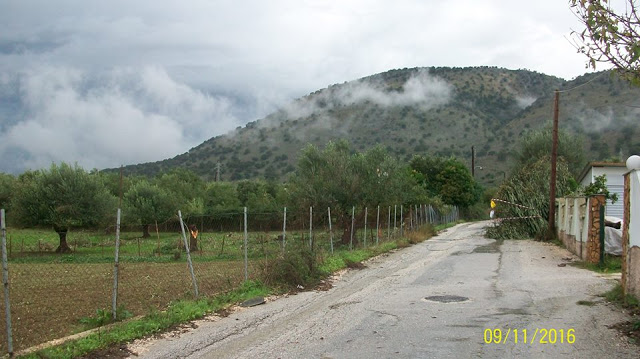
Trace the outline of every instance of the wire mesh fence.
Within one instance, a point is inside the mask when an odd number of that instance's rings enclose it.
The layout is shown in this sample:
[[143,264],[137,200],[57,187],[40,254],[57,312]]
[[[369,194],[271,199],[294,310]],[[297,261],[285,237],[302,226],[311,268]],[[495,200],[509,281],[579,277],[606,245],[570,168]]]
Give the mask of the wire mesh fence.
[[454,206],[442,212],[428,205],[394,206],[375,207],[284,209],[276,212],[260,212],[249,209],[200,216],[190,215],[184,216],[182,225],[179,216],[163,222],[144,225],[124,225],[117,231],[115,226],[100,230],[80,230],[67,232],[67,240],[72,253],[55,253],[60,238],[53,230],[3,228],[3,248],[6,252],[5,271],[8,275],[5,285],[5,300],[1,305],[1,313],[9,313],[11,320],[0,324],[0,351],[5,353],[24,349],[97,326],[113,315],[115,294],[117,314],[140,315],[166,308],[172,301],[195,298],[194,282],[199,296],[212,296],[235,288],[247,279],[261,279],[271,259],[285,254],[289,246],[303,245],[327,255],[338,249],[358,249],[395,239],[427,223],[438,224],[457,220],[458,212]]

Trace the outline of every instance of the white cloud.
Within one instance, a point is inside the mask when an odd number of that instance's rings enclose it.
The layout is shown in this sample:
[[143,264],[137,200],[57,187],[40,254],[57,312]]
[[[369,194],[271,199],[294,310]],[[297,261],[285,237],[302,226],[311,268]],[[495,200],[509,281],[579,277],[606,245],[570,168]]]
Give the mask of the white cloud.
[[[548,0],[526,2],[507,0],[397,0],[307,1],[285,0],[261,1],[249,0],[137,1],[24,0],[5,3],[0,14],[0,87],[12,86],[16,74],[24,74],[17,102],[25,108],[15,116],[19,121],[1,117],[10,112],[0,109],[0,140],[0,156],[29,154],[28,167],[46,166],[50,160],[75,161],[80,153],[82,165],[100,167],[162,159],[176,155],[210,137],[266,115],[295,98],[324,87],[396,68],[428,66],[500,66],[512,69],[525,68],[566,78],[583,74],[585,61],[566,38],[572,29],[581,30],[566,1]],[[444,92],[423,92],[439,84],[423,79],[406,86],[403,95],[383,96],[375,89],[360,89],[350,96],[363,96],[379,103],[410,101],[425,97],[437,100]],[[50,135],[63,134],[64,141],[48,145]],[[31,146],[18,139],[20,135],[33,137]]]
[[21,91],[26,107],[27,118],[13,126],[0,136],[0,158],[16,151],[28,154],[23,169],[46,167],[53,161],[77,162],[87,168],[113,167],[122,164],[159,160],[176,155],[216,134],[227,132],[239,123],[230,113],[230,105],[227,99],[213,97],[175,82],[160,67],[146,67],[139,72],[132,69],[117,69],[95,77],[81,71],[55,67],[48,67],[31,71],[23,76]]

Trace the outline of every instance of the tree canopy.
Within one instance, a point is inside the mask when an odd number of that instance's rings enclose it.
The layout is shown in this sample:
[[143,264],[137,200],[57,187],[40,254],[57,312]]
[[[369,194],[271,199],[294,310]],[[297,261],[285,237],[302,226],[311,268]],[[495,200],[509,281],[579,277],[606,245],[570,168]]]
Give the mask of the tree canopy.
[[454,158],[431,157],[425,156],[414,156],[410,162],[410,166],[413,175],[416,179],[432,197],[437,196],[446,204],[467,207],[477,202],[482,193],[482,189],[473,178],[467,167],[461,162]]
[[[536,162],[542,158],[548,157],[551,152],[552,142],[552,128],[549,126],[542,129],[529,132],[521,139],[519,149],[515,152],[516,168],[514,172],[522,167]],[[585,164],[582,140],[579,136],[571,135],[565,131],[560,129],[558,132],[558,157],[562,157],[566,163],[570,172],[574,177],[577,176]]]
[[166,190],[154,184],[149,183],[147,180],[141,180],[130,186],[132,187],[124,194],[125,217],[135,222],[143,227],[143,237],[150,237],[149,225],[157,221],[160,222],[165,220],[176,214],[178,210],[174,196]]
[[16,184],[17,194],[12,200],[15,208],[14,215],[21,224],[35,226],[52,226],[60,237],[60,243],[57,252],[67,252],[71,250],[66,242],[66,232],[73,227],[93,227],[103,224],[109,214],[115,214],[116,199],[107,191],[99,174],[90,174],[77,165],[72,166],[63,162],[59,165],[53,164],[49,169],[26,173],[20,176]]
[[625,0],[624,5],[620,2],[613,3],[609,0],[570,0],[570,7],[585,27],[581,32],[574,31],[574,38],[578,51],[586,55],[588,59],[588,66],[595,69],[596,63],[601,62],[612,64],[621,74],[636,84],[640,84],[640,20],[638,16],[638,3],[633,0]]

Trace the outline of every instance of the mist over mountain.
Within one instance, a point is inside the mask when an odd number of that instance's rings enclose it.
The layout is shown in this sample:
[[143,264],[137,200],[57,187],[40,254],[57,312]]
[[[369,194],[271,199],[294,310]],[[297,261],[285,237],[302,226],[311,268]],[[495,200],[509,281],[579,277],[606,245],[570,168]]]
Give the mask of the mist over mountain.
[[625,157],[640,150],[639,130],[637,124],[640,89],[632,87],[610,72],[588,74],[570,81],[527,70],[512,70],[490,67],[456,68],[439,68],[432,67],[393,70],[322,89],[296,100],[263,118],[249,123],[223,135],[214,137],[184,153],[162,161],[125,166],[126,173],[152,175],[177,167],[189,168],[207,179],[215,178],[218,163],[222,180],[234,180],[263,177],[269,179],[284,178],[294,170],[300,149],[309,143],[322,146],[331,140],[347,139],[355,150],[364,150],[380,143],[401,160],[408,160],[415,154],[429,154],[441,156],[455,156],[470,163],[471,145],[476,147],[476,177],[485,183],[495,183],[510,167],[509,160],[520,137],[528,131],[549,125],[552,119],[554,89],[561,89],[560,126],[584,137],[585,155],[589,160],[603,160],[613,156]]

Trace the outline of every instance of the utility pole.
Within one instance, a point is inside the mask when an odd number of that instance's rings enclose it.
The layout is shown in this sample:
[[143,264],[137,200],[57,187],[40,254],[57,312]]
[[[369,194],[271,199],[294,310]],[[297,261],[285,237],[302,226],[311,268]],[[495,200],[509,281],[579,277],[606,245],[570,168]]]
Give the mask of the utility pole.
[[471,146],[471,168],[472,176],[474,179],[475,175],[475,151],[474,146]]
[[556,170],[557,161],[558,139],[558,128],[559,106],[559,91],[555,90],[554,108],[553,117],[553,134],[551,159],[550,194],[550,202],[548,224],[548,235],[551,236],[555,230],[555,206],[556,186],[557,168]]
[[220,181],[220,169],[221,167],[220,162],[217,162],[216,167],[216,174],[215,181],[218,182]]

